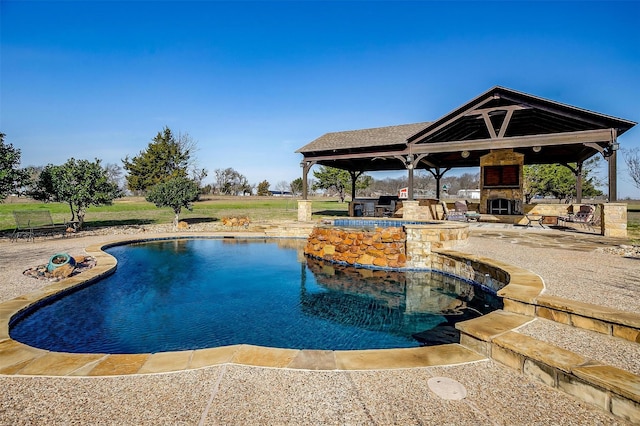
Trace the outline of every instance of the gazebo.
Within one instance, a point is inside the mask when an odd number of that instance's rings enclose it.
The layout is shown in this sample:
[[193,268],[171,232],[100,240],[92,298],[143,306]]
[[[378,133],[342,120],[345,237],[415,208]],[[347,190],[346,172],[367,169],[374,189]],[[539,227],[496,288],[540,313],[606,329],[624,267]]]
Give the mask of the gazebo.
[[354,182],[363,172],[405,170],[408,174],[408,199],[413,200],[413,174],[416,169],[426,169],[436,178],[437,190],[436,197],[440,198],[440,178],[452,168],[481,167],[481,213],[490,212],[493,199],[508,200],[508,212],[517,213],[523,198],[522,181],[523,166],[533,164],[562,164],[571,169],[577,177],[577,202],[582,202],[581,174],[583,162],[596,155],[601,154],[608,162],[609,202],[616,202],[618,137],[638,123],[545,99],[503,87],[496,86],[435,121],[324,134],[295,152],[302,153],[303,185],[303,200],[308,198],[308,171],[316,164],[334,167],[348,171]]

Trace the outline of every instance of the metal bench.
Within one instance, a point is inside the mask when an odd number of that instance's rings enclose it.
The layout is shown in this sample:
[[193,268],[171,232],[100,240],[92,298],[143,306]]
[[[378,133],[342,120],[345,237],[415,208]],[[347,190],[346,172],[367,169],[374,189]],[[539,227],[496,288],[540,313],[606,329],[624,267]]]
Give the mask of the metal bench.
[[11,241],[15,241],[19,238],[26,238],[31,242],[36,234],[45,235],[54,235],[58,233],[62,236],[66,235],[66,231],[68,226],[66,223],[62,224],[55,224],[48,210],[23,210],[19,211],[13,211],[13,215],[16,223],[16,227],[11,236]]
[[596,211],[596,206],[590,205],[582,205],[577,213],[566,216],[562,216],[558,217],[558,220],[564,222],[565,227],[567,223],[577,223],[591,230],[595,230],[596,227],[600,227],[601,225],[600,215]]

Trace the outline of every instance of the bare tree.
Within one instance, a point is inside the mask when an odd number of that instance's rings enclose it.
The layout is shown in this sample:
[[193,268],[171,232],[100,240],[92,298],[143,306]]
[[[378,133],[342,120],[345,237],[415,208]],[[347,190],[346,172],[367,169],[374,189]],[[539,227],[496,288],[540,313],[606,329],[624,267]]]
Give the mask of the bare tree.
[[479,173],[472,174],[470,173],[463,173],[459,178],[459,189],[475,189],[479,188]]
[[190,175],[191,179],[197,184],[199,188],[203,188],[203,182],[204,178],[208,175],[208,171],[206,169],[202,168],[203,169],[195,169],[191,170]]
[[117,164],[113,163],[107,163],[104,167],[108,181],[116,185],[118,189],[123,189],[123,171],[122,167]]
[[240,193],[244,194],[252,192],[252,189],[248,182],[247,178],[232,168],[228,168],[226,169],[217,169],[214,171],[216,178],[216,186],[219,193],[227,195],[236,195]]
[[276,188],[277,190],[281,191],[281,194],[284,195],[286,191],[287,192],[290,191],[290,184],[286,181],[282,180],[277,183]]
[[625,164],[627,164],[628,172],[633,182],[634,186],[640,189],[640,148],[635,148],[631,149],[624,149],[623,151]]

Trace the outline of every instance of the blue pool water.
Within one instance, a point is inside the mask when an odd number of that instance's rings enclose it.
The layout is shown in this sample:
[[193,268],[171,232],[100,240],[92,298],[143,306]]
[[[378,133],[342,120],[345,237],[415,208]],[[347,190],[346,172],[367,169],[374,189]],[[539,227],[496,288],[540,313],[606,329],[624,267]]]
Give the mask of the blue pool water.
[[419,225],[424,225],[428,223],[427,221],[412,220],[384,219],[380,218],[372,219],[354,219],[351,218],[347,219],[333,219],[333,225],[337,227],[362,228],[372,228],[379,227],[383,228],[392,227],[400,227],[408,224]]
[[[11,338],[32,346],[55,351],[78,353],[144,353],[205,348],[237,344],[249,344],[284,348],[337,350],[410,347],[438,343],[442,336],[456,339],[452,324],[455,319],[464,319],[499,306],[497,299],[458,279],[437,274],[436,285],[428,284],[431,273],[359,270],[325,263],[302,256],[300,242],[289,240],[183,239],[112,247],[107,251],[119,260],[116,273],[100,281],[41,305],[12,319],[10,331]],[[428,336],[435,329],[439,333],[436,339]]]

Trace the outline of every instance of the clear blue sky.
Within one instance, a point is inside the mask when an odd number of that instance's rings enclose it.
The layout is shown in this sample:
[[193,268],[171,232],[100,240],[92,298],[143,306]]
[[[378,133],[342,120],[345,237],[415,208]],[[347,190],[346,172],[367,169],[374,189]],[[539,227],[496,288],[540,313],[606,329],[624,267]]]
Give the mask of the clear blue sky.
[[[590,110],[639,122],[640,118],[640,3],[613,1],[534,2],[388,1],[254,1],[1,1],[0,130],[22,153],[22,166],[61,164],[71,157],[121,164],[121,158],[138,155],[164,126],[189,135],[198,143],[197,162],[210,172],[205,182],[214,182],[214,169],[232,167],[246,176],[251,183],[289,181],[301,176],[300,155],[293,151],[328,132],[435,120],[495,85],[499,85]],[[640,192],[631,185],[623,161],[619,159],[619,197],[640,197]],[[621,147],[640,147],[640,124],[620,138]]]

